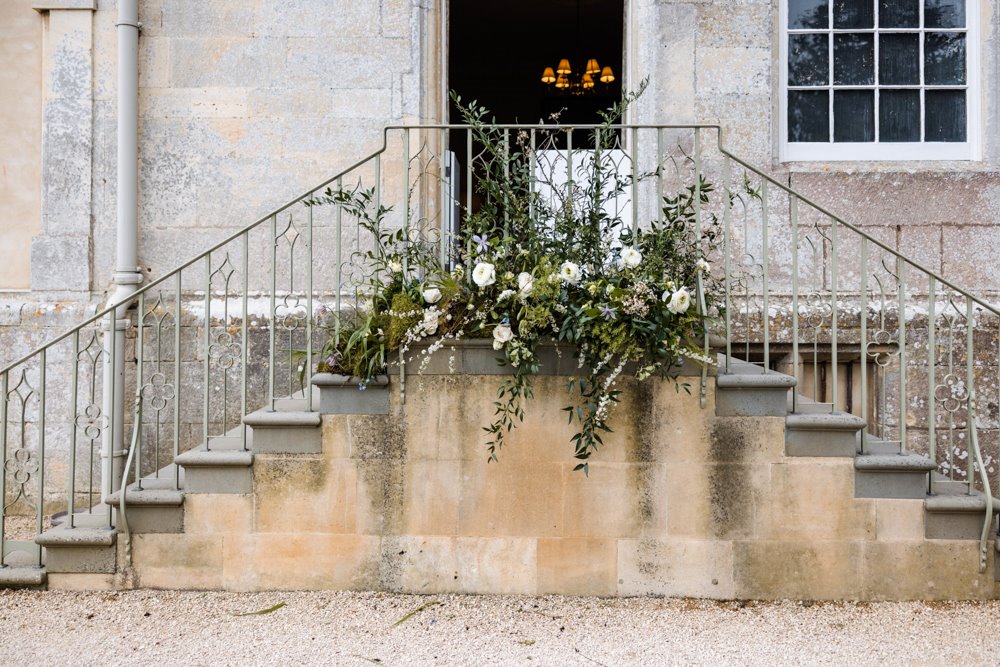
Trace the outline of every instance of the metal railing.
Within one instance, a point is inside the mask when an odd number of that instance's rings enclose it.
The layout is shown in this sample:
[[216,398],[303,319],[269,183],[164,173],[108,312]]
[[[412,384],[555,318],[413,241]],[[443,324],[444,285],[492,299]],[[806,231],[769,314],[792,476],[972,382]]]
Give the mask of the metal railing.
[[[30,540],[54,519],[69,526],[114,524],[114,515],[102,501],[120,485],[183,487],[173,458],[190,447],[246,449],[248,434],[241,417],[258,409],[313,409],[313,396],[302,385],[326,336],[339,334],[339,314],[356,306],[372,276],[363,258],[374,242],[349,206],[304,206],[325,191],[369,190],[373,207],[390,206],[384,226],[404,229],[415,242],[438,244],[443,263],[454,257],[459,214],[482,206],[476,184],[487,156],[466,125],[388,126],[379,150],[139,289],[126,303],[111,304],[66,333],[0,370],[1,548],[4,566],[23,556],[41,565],[42,551]],[[859,445],[864,452],[922,452],[938,462],[940,474],[930,476],[928,493],[939,492],[941,480],[963,482],[967,493],[990,492],[989,476],[996,474],[1000,367],[1000,310],[906,257],[875,229],[859,229],[727,151],[717,125],[664,125],[595,126],[501,125],[505,160],[531,166],[542,197],[581,178],[596,145],[626,184],[608,212],[632,228],[664,218],[669,197],[686,190],[694,194],[696,225],[715,234],[712,274],[725,291],[725,310],[709,314],[724,342],[726,374],[730,359],[740,358],[798,378],[793,410],[849,411],[868,420]],[[100,406],[117,388],[134,397],[104,414]],[[128,321],[115,321],[115,310],[124,304],[132,309]],[[119,348],[126,357],[122,376],[113,373]],[[19,533],[10,527],[25,515],[31,524]]]

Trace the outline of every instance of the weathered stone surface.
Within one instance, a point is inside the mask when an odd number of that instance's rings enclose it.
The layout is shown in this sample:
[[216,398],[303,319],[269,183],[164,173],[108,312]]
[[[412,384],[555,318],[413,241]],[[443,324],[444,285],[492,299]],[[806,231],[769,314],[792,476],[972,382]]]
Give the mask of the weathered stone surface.
[[652,539],[620,540],[618,544],[618,586],[617,591],[619,595],[657,595],[714,598],[728,598],[740,596],[734,587],[733,572],[733,543],[724,541],[687,539],[656,540]]
[[618,589],[616,574],[618,570],[618,541],[611,539],[583,538],[546,538],[537,541],[537,594],[582,595],[597,595],[606,596],[615,594]]

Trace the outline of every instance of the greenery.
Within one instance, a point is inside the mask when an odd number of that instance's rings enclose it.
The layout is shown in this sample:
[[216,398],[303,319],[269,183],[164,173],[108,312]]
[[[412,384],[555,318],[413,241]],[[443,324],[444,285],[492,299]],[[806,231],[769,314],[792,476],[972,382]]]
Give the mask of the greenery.
[[540,166],[540,157],[552,154],[560,136],[557,127],[541,133],[534,143],[524,131],[512,138],[487,122],[487,109],[457,100],[477,145],[482,147],[475,164],[481,207],[465,213],[460,235],[443,266],[438,246],[415,240],[407,229],[389,229],[384,223],[390,209],[376,205],[373,190],[327,191],[308,205],[339,204],[356,217],[377,242],[362,256],[371,273],[366,296],[353,311],[340,314],[318,370],[354,374],[363,384],[385,370],[387,353],[407,353],[415,342],[434,337],[429,353],[462,337],[487,337],[514,371],[498,388],[493,422],[485,426],[489,459],[495,461],[513,427],[524,419],[526,403],[532,398],[532,380],[540,371],[538,344],[548,338],[572,347],[581,373],[567,383],[571,402],[565,409],[569,422],[578,428],[572,440],[578,469],[587,472],[590,456],[603,445],[602,434],[610,432],[609,413],[621,394],[617,384],[626,373],[642,381],[654,375],[672,378],[680,390],[676,369],[683,359],[712,364],[704,352],[708,313],[719,311],[718,291],[706,260],[720,230],[713,215],[701,214],[701,234],[695,232],[696,215],[708,204],[714,186],[704,180],[662,200],[663,219],[628,229],[611,204],[631,189],[633,176],[621,174],[613,158],[619,139],[614,125],[642,88],[603,114],[603,125],[593,133],[568,183],[557,182],[557,169]]

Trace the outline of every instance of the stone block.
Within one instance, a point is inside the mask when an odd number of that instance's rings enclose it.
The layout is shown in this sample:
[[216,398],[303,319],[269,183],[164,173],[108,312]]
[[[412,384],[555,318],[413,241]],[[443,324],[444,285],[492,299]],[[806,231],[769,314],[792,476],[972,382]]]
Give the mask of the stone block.
[[86,291],[90,289],[90,242],[86,236],[43,236],[36,236],[32,241],[31,252],[31,261],[32,289],[42,291]]
[[389,414],[389,393],[390,389],[387,377],[381,376],[366,385],[362,386],[357,378],[331,373],[318,373],[312,377],[312,384],[319,388],[319,397],[318,411],[324,414]]
[[471,594],[533,594],[537,591],[536,566],[537,552],[535,538],[471,538],[404,536],[384,537],[380,567],[382,585],[389,589],[402,592],[423,593],[442,591]]
[[997,589],[990,566],[984,574],[979,574],[979,542],[970,540],[907,540],[909,541],[871,542],[864,545],[863,558],[863,597],[872,600],[950,600],[991,599],[996,597]]
[[924,534],[924,528],[925,514],[923,501],[918,499],[875,499],[876,525],[876,537],[879,541],[894,540],[917,540],[922,538]]
[[876,510],[874,500],[853,498],[854,470],[852,461],[823,458],[801,458],[774,465],[771,469],[770,509],[770,526],[768,537],[775,540],[803,541],[810,540],[857,540],[874,539],[876,535]]
[[[629,464],[596,462],[591,464],[588,476],[584,476],[581,471],[575,471],[569,466],[564,467],[562,521],[562,535],[569,537],[615,538],[620,537],[638,537],[646,519],[652,519],[656,502],[661,499],[654,496],[650,488],[642,489],[640,485],[640,474],[649,483],[657,477],[664,478],[663,466],[649,464]],[[658,514],[659,533],[665,528],[667,509],[661,501]],[[654,484],[657,491],[663,491],[663,484]]]
[[254,495],[222,494],[196,494],[187,496],[185,500],[185,532],[190,535],[207,534],[248,533],[252,531],[254,526]]
[[618,579],[617,594],[626,596],[643,595],[681,596],[688,597],[726,599],[734,596],[733,568],[733,543],[729,541],[685,539],[658,540],[654,539],[624,539],[618,541]]
[[469,536],[515,536],[552,537],[561,536],[563,529],[563,512],[554,508],[564,508],[564,466],[554,463],[524,463],[509,461],[490,463],[483,461],[463,462],[461,504],[459,510],[459,534]]
[[666,472],[667,533],[670,537],[704,539],[710,538],[727,539],[751,537],[764,533],[769,521],[768,493],[770,481],[770,466],[765,464],[708,464],[699,467],[667,464]]
[[537,594],[577,595],[590,596],[609,596],[617,593],[618,553],[618,540],[591,538],[544,538],[537,541]]
[[458,461],[437,461],[419,460],[406,463],[404,468],[403,531],[408,534],[423,535],[442,535],[453,536],[458,534],[460,501],[462,492],[462,464]]
[[224,573],[223,583],[227,590],[372,590],[378,588],[379,538],[375,536],[296,533],[260,533],[244,535],[229,535],[225,537],[223,551]]
[[351,533],[357,530],[358,495],[357,482],[358,474],[355,462],[342,460],[326,461],[317,458],[264,456],[257,458],[254,468],[254,529],[261,533],[279,532],[284,533]]
[[223,588],[223,534],[182,535],[162,534],[134,535],[132,545],[133,553],[132,558],[133,566],[139,586],[150,588],[207,590]]
[[171,40],[170,57],[171,61],[170,82],[176,88],[228,87],[250,87],[256,85],[261,79],[270,80],[282,71],[285,60],[285,40],[280,38],[260,37],[176,37]]
[[98,591],[111,591],[117,589],[115,575],[110,574],[86,573],[53,573],[48,575],[47,580],[48,590],[55,590],[81,592]]
[[734,587],[732,593],[734,598],[771,600],[788,598],[806,600],[844,600],[861,599],[863,591],[862,560],[866,543],[858,541],[775,541],[761,540],[757,541],[738,541],[733,544],[733,565]]
[[722,47],[703,47],[698,49],[696,63],[698,94],[709,93],[742,93],[766,91],[771,86],[770,73],[772,49],[769,45],[765,47],[728,46]]
[[404,488],[405,480],[403,462],[392,459],[370,459],[357,462],[357,497],[356,504],[357,522],[356,533],[364,535],[389,535],[401,533],[403,524]]

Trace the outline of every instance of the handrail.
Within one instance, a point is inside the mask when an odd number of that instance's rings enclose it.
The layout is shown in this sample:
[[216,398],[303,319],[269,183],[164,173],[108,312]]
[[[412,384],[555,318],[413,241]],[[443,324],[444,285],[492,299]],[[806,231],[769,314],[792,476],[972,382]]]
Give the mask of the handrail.
[[988,542],[993,521],[994,512],[992,491],[986,467],[979,447],[975,392],[970,392],[968,399],[968,430],[971,449],[984,487],[983,492],[985,496],[986,510],[980,541],[979,554],[980,554],[979,573],[985,573],[988,559]]

